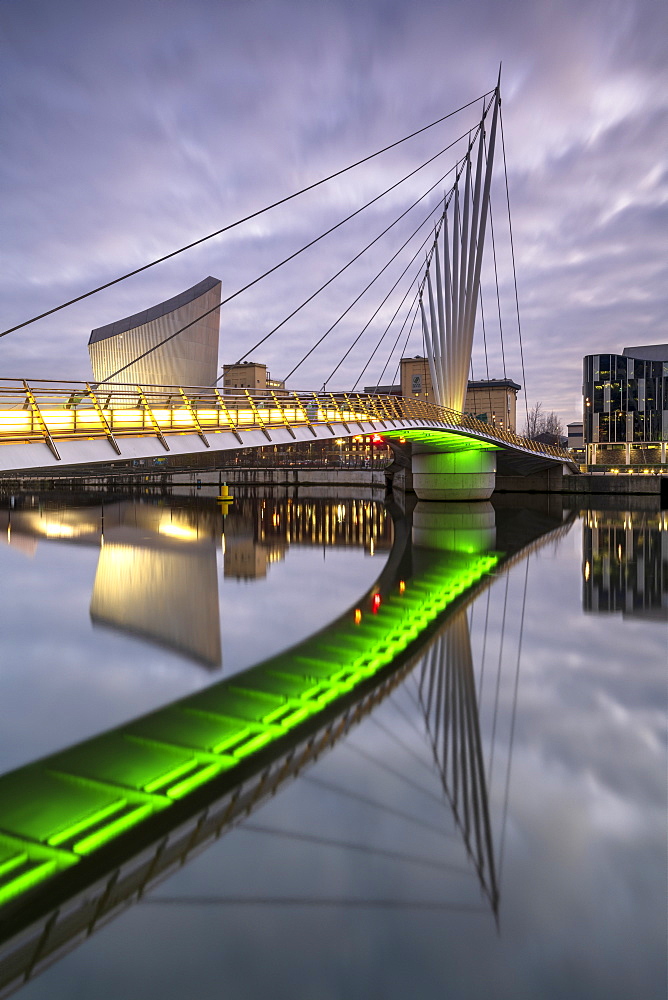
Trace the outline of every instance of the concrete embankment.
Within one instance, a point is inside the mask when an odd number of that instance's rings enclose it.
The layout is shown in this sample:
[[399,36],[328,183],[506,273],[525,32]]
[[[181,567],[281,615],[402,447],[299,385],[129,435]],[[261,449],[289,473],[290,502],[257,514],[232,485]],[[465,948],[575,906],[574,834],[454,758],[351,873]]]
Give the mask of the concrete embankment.
[[384,470],[336,469],[282,467],[272,468],[241,468],[173,474],[170,478],[173,484],[209,484],[225,482],[229,485],[260,486],[272,485],[297,487],[308,486],[385,486]]
[[562,475],[562,469],[558,468],[537,476],[497,476],[496,491],[518,493],[527,492],[572,494],[581,496],[588,495],[613,495],[617,496],[636,495],[647,495],[660,496],[664,502],[668,504],[668,475],[659,475],[638,473],[632,474],[600,474]]
[[[560,467],[538,476],[497,476],[495,493],[551,493],[584,495],[606,495],[611,496],[640,495],[661,496],[668,505],[668,475],[638,474],[597,474],[563,475]],[[314,486],[349,487],[383,487],[387,484],[384,470],[368,470],[289,468],[226,469],[220,472],[182,473],[170,477],[173,485],[196,485],[199,481],[202,486],[225,481],[228,485],[305,487]],[[394,480],[394,487],[408,493],[412,492],[409,476],[397,475]]]

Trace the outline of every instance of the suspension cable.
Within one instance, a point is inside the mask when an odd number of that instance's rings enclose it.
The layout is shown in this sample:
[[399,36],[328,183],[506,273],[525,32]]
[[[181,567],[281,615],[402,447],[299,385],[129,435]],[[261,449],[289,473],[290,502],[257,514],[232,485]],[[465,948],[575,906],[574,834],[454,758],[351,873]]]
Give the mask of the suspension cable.
[[482,328],[483,336],[486,372],[488,385],[488,398],[490,415],[493,411],[492,404],[489,370],[486,330],[482,291],[482,286],[479,289],[479,296]]
[[[422,250],[430,237],[430,233],[422,242],[390,289],[338,363],[325,381],[324,386],[326,386],[364,334],[375,317]],[[435,210],[432,210],[418,228],[394,256],[373,279],[320,339],[290,374],[294,372],[301,364],[320,344],[334,327],[350,310],[387,267],[405,247],[416,234],[431,218]],[[403,304],[408,291],[402,300]],[[414,278],[409,288],[413,285]]]
[[[160,257],[147,264],[135,269],[46,311],[0,333],[1,338],[99,292],[205,242],[292,200],[365,163],[454,116],[482,99],[478,97],[446,115],[363,158],[283,198],[178,249]],[[494,91],[489,91],[482,95],[483,100]]]
[[[399,374],[402,356],[404,355],[416,320],[418,315],[419,307],[419,294],[414,301],[415,309],[406,339],[404,343],[404,347],[401,353],[394,374],[393,383],[394,385]],[[390,359],[388,357],[388,364]],[[410,314],[410,309],[408,315]]]
[[[490,198],[489,207],[490,233],[491,237],[496,293],[498,317],[502,358],[502,362],[504,379],[507,378],[503,332],[500,298],[498,275],[497,260],[493,219],[492,202]],[[488,147],[485,141],[485,149]]]
[[528,395],[526,381],[520,317],[519,302],[513,237],[509,195],[509,191],[502,112],[501,103],[499,101],[499,116],[504,169],[505,185],[509,227],[511,255],[515,297],[517,319],[523,384],[525,395],[525,405],[527,425],[527,430],[529,425]]
[[[351,390],[355,391],[364,374],[387,335],[394,321],[410,292],[410,290],[417,279],[417,275],[409,285],[394,313],[380,338],[354,384]],[[384,303],[381,304],[376,312],[378,312]]]
[[217,310],[301,254],[379,200],[432,162],[461,140],[466,137],[466,133],[448,145],[382,192],[293,253],[242,287],[215,306],[200,315],[147,350],[103,379],[100,384],[108,381],[171,340],[199,321]]
[[[313,352],[320,344],[336,325],[339,321],[349,310],[355,303],[352,303],[344,313],[337,320],[325,333],[307,353],[300,361],[299,363],[285,378],[286,381],[294,372]],[[435,231],[435,235],[433,243],[427,256],[427,264],[425,272],[425,276],[422,280],[420,289],[419,294],[421,294],[426,280],[426,271],[428,270],[431,259],[433,255],[436,243],[442,222],[442,217],[439,222]],[[463,165],[467,157],[464,157],[462,161],[462,167],[460,167],[456,177],[455,183],[452,187],[448,193],[450,198],[451,198],[455,187],[460,175],[463,168]],[[455,166],[451,168],[428,190],[423,197],[430,192],[435,186],[443,180],[445,176],[446,176],[458,167],[458,164],[455,164]],[[469,132],[469,151],[475,141],[475,137],[478,133],[482,126],[482,120],[477,127],[473,140],[472,141]],[[374,278],[367,288],[377,279]],[[446,202],[446,209],[449,202],[449,198]],[[460,141],[465,136],[461,136],[459,140],[455,141]],[[358,301],[361,295],[354,301]],[[486,109],[485,114],[486,114],[488,109]],[[365,289],[361,294],[364,294]],[[456,143],[452,143],[451,146],[455,144]],[[417,201],[422,200],[421,198]],[[445,148],[450,148],[449,146]],[[484,121],[484,114],[483,119]],[[407,210],[408,211],[411,209]],[[392,227],[387,227],[390,228]],[[249,353],[251,352],[246,352]]]
[[418,297],[417,289],[414,296],[392,347],[386,361],[381,373],[378,384],[382,384],[382,380],[386,370],[390,362],[402,333],[405,328],[414,306],[417,306]]
[[[461,166],[457,163],[447,171],[418,199],[403,213],[374,240],[350,261],[338,272],[334,275],[318,289],[300,306],[276,327],[243,354],[235,363],[235,366],[239,364],[251,353],[271,336],[304,306],[309,302],[321,291],[353,263],[388,231],[395,224],[405,215],[439,184],[454,170],[457,170],[456,176],[454,184],[446,196],[445,206],[446,210],[452,196],[454,189],[463,169],[466,160],[466,156],[464,156],[461,161]],[[346,314],[356,303],[376,279],[380,275],[381,271],[366,287],[363,291],[345,311],[338,318],[335,322],[316,343],[310,350],[300,361],[296,367],[289,373],[285,377],[284,381],[286,381],[322,342]],[[478,124],[472,139],[470,131],[468,134],[469,139],[468,150],[469,154],[475,143],[476,138],[478,134],[482,129],[482,125],[492,103],[491,100],[485,109],[484,98],[488,95],[483,95],[483,114],[481,120]],[[415,172],[434,160],[443,153],[454,146],[463,139],[466,138],[466,133],[464,133],[429,160],[427,161],[414,171]],[[434,247],[432,247],[427,259],[427,268],[428,268],[431,257],[434,251]],[[436,232],[435,241],[436,239],[442,223],[440,222]],[[357,212],[364,210],[362,209],[369,206],[362,206],[364,207]],[[424,286],[425,277],[421,285]],[[220,376],[215,380],[218,382],[221,376]],[[221,305],[230,300],[229,299],[222,303]],[[378,196],[378,198],[382,197],[382,194]],[[402,182],[401,181],[396,183],[398,184]],[[386,190],[383,194],[387,193]],[[326,233],[322,235],[327,235]],[[242,291],[246,289],[241,289]]]
[[[415,201],[388,226],[305,300],[283,320],[250,348],[234,363],[238,365],[250,354],[268,339],[356,261],[426,197],[437,186],[451,173],[454,168],[450,168]],[[390,264],[433,215],[435,210],[431,210],[425,219],[377,274],[361,293],[339,317],[314,346],[309,354],[318,346]],[[309,355],[307,354],[301,360],[297,366],[285,378],[285,382]],[[222,376],[216,379],[217,383]]]

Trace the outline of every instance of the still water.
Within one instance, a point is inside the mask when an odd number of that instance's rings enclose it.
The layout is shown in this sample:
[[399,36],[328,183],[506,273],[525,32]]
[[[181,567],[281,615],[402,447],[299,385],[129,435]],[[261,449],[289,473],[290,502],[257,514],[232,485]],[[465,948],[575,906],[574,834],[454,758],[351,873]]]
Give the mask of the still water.
[[[355,626],[378,632],[393,602],[429,594],[454,566],[464,584],[434,618],[420,606],[411,646],[383,669],[387,681],[356,715],[354,692],[346,694],[347,725],[270,795],[220,829],[220,837],[86,940],[21,988],[25,999],[87,998],[343,998],[663,998],[666,992],[666,666],[668,607],[668,516],[644,502],[638,509],[571,510],[555,497],[501,497],[492,505],[420,505],[408,515],[377,500],[240,494],[227,514],[204,496],[126,497],[43,494],[0,498],[0,642],[0,771],[3,775],[184,697],[201,698],[262,660],[315,662],[309,636],[322,630],[319,650],[354,644]],[[13,842],[5,826],[0,778],[0,846]],[[46,887],[43,913],[55,909]]]

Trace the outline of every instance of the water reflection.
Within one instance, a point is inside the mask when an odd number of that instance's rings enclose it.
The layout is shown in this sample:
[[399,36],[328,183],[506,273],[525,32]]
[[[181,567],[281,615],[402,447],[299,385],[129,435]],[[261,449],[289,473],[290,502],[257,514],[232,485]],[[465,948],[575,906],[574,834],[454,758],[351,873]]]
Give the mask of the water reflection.
[[[563,532],[563,519],[543,515],[539,532],[525,526],[520,545],[513,541],[501,511],[497,522],[491,505],[424,506],[416,512],[412,546],[410,520],[397,516],[394,544],[378,581],[347,613],[307,641],[244,672],[121,727],[0,778],[0,856],[4,982],[10,983],[13,969],[26,979],[57,952],[150,888],[152,884],[242,820],[365,718],[421,665],[420,697],[443,789],[475,873],[494,913],[498,910],[499,896],[465,608],[494,580],[490,572],[521,556],[522,546],[539,544],[546,530]],[[340,506],[322,506],[320,522],[312,505],[283,515],[293,541],[301,520],[301,537],[311,541],[347,530]],[[155,523],[154,535],[169,538],[169,545],[206,544],[207,538],[183,538],[193,523],[157,508],[141,521],[141,531]],[[263,543],[282,527],[280,512],[268,503],[255,509],[253,528]],[[115,549],[129,526],[119,520]],[[80,539],[94,529],[82,516]],[[111,529],[105,513],[103,555]],[[133,566],[140,594],[141,562]],[[58,523],[76,530],[70,514]],[[359,905],[361,900],[338,900],[336,904]],[[111,593],[124,576],[119,571],[111,588]],[[366,533],[370,519],[356,521]]]
[[606,510],[596,512],[588,511],[583,519],[583,608],[586,612],[601,613],[621,613],[624,618],[636,618],[668,622],[668,515],[667,511],[631,510],[620,511]]
[[222,549],[224,577],[239,580],[265,579],[271,565],[284,558],[290,546],[359,547],[370,553],[388,551],[392,542],[392,522],[381,505],[367,501],[313,498],[305,502],[294,498],[261,500],[240,493],[230,512],[225,514],[213,501],[180,499],[179,505],[149,498],[91,503],[90,496],[81,496],[79,507],[46,501],[44,497],[27,495],[16,498],[8,509],[0,510],[0,539],[29,556],[34,556],[39,541],[98,547],[100,551],[90,605],[90,619],[96,627],[108,627],[169,649],[213,670],[222,666],[217,554]]
[[494,913],[498,914],[499,892],[487,790],[487,779],[483,757],[468,619],[464,610],[456,614],[436,640],[422,662],[419,687],[420,701],[443,789],[476,870],[482,890]]
[[159,546],[153,548],[143,540],[139,545],[106,540],[100,551],[90,607],[90,616],[94,625],[111,627],[164,646],[208,667],[217,669],[222,664],[217,571],[215,545],[212,541],[176,543],[171,547],[161,540]]
[[240,495],[224,519],[224,573],[226,577],[249,580],[264,578],[271,564],[284,559],[289,546],[319,546],[325,548],[360,547],[372,555],[376,552],[389,551],[392,543],[392,522],[382,504],[352,499],[333,501],[317,497],[304,500],[294,498],[257,500],[253,497]]

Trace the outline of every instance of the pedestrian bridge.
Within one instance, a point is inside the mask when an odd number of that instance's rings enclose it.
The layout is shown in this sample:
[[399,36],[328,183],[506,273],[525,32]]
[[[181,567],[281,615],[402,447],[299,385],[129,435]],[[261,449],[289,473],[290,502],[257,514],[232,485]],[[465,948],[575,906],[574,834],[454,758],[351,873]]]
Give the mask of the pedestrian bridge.
[[579,471],[570,454],[561,449],[536,442],[454,410],[412,398],[351,393],[283,392],[250,393],[246,390],[221,393],[218,389],[130,385],[100,392],[87,383],[25,382],[19,383],[0,381],[0,473],[43,471],[72,466],[174,455],[188,455],[209,450],[215,452],[356,436],[360,434],[381,434],[396,451],[403,451],[405,466],[412,467],[414,488],[420,499],[485,499],[493,492],[497,452],[513,452],[517,467],[560,466],[567,472]]

